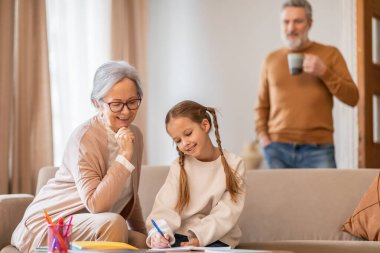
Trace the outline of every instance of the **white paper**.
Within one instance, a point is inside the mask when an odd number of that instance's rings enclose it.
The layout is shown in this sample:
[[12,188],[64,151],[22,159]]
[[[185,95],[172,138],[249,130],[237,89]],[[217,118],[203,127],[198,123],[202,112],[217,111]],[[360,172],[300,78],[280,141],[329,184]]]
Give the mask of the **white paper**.
[[231,250],[231,247],[205,247],[187,246],[184,246],[182,247],[161,248],[153,248],[148,250],[148,251],[153,252],[160,252],[177,251],[202,251],[206,252],[210,250],[221,251],[226,251]]
[[229,249],[225,250],[219,249],[207,249],[206,248],[205,253],[238,253],[261,253],[270,252],[272,251],[263,250],[245,249]]

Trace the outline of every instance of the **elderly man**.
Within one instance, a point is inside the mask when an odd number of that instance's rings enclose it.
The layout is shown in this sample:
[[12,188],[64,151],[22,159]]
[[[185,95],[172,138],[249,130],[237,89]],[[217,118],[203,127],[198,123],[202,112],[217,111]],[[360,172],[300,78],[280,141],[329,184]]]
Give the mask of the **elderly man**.
[[[333,119],[332,115],[333,101],[333,96],[351,106],[355,106],[359,100],[358,90],[350,75],[344,59],[339,51],[334,47],[321,44],[310,40],[308,34],[313,22],[312,17],[312,9],[307,0],[287,0],[282,7],[281,20],[282,36],[285,46],[269,54],[266,58],[262,66],[257,104],[255,110],[255,120],[256,132],[264,151],[264,155],[271,168],[336,168],[333,139]],[[288,53],[299,53],[303,58],[302,73],[293,76],[289,71],[288,58]]]

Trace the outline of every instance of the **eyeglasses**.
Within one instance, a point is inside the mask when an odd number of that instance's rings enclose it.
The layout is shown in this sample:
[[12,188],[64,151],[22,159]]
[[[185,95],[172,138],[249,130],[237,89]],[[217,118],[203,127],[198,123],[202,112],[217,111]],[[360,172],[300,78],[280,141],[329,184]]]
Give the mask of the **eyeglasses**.
[[124,108],[125,105],[129,110],[137,110],[139,107],[141,103],[142,98],[137,98],[139,99],[133,99],[126,102],[125,103],[121,102],[110,102],[108,103],[104,101],[105,103],[109,105],[110,110],[115,113],[121,112]]

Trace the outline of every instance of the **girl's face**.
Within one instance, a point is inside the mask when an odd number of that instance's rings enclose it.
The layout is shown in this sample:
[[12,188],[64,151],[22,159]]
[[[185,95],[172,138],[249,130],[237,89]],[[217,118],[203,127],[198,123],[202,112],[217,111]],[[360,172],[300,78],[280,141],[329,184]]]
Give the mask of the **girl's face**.
[[[116,132],[123,127],[128,127],[132,123],[135,118],[137,114],[138,108],[136,108],[136,103],[140,104],[139,97],[136,88],[135,84],[132,80],[125,78],[119,82],[114,85],[107,94],[107,95],[102,98],[103,102],[101,108],[104,117],[111,129]],[[134,108],[136,109],[128,109],[130,108]]]
[[209,155],[211,155],[204,151],[211,150],[210,147],[213,147],[210,139],[208,133],[210,129],[209,120],[205,119],[199,124],[186,117],[179,117],[175,118],[171,118],[167,126],[167,131],[168,133],[176,144],[179,150],[183,152],[186,155],[192,156],[200,160],[207,160]]

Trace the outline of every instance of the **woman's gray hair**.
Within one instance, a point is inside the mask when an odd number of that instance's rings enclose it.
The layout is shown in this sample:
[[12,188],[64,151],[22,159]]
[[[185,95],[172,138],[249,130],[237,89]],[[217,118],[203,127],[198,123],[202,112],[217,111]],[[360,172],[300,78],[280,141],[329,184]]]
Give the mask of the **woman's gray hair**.
[[141,82],[137,72],[135,68],[125,61],[110,61],[105,63],[99,67],[96,71],[93,82],[93,89],[91,95],[91,100],[93,104],[97,107],[97,103],[104,97],[115,84],[126,78],[130,79],[135,83],[137,92],[139,97],[142,98],[143,94],[141,87]]
[[284,2],[282,6],[282,10],[283,10],[288,7],[300,7],[305,9],[307,16],[310,22],[311,20],[312,22],[312,7],[308,1],[306,0],[288,0]]

